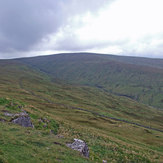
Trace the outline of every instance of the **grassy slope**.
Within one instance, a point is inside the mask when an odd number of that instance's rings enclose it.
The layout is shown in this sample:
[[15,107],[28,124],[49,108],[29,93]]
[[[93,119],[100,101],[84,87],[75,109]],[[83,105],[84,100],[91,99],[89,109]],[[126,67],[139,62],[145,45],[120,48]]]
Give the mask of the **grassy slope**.
[[[37,128],[33,129],[22,128],[15,125],[0,122],[0,160],[12,162],[24,162],[25,159],[28,162],[59,162],[60,159],[64,162],[102,162],[103,159],[113,162],[162,162],[162,146],[163,134],[160,132],[148,130],[143,128],[104,118],[98,116],[87,112],[71,109],[71,106],[80,107],[95,111],[103,114],[121,118],[162,129],[162,122],[163,112],[137,103],[126,98],[113,96],[96,88],[92,88],[87,86],[74,86],[62,83],[56,80],[52,82],[48,76],[15,61],[16,62],[5,61],[0,63],[0,97],[6,97],[20,101],[26,104],[25,110],[31,113],[34,125],[37,126],[39,118],[44,117],[48,117],[56,121],[59,125],[58,135],[52,134],[47,130]],[[65,145],[66,142],[71,142],[73,138],[79,138],[84,140],[88,143],[90,150],[90,159],[88,160],[79,155],[78,153],[68,149]],[[6,106],[1,104],[0,109],[0,115],[3,116],[2,111]],[[54,102],[50,104],[47,99]],[[61,143],[58,145],[52,142],[56,142]]]
[[60,55],[57,55],[41,57],[30,58],[21,60],[21,61],[38,68],[46,73],[50,74],[57,78],[58,78],[77,84],[81,84],[94,86],[110,92],[120,96],[126,96],[146,104],[160,108],[163,108],[163,60],[142,58],[124,57],[117,57],[104,55],[90,54],[64,54]]
[[121,56],[109,55],[108,57],[113,60],[122,62],[130,64],[141,65],[139,66],[145,65],[143,66],[148,66],[156,68],[163,68],[163,59],[151,58],[136,57],[128,56]]

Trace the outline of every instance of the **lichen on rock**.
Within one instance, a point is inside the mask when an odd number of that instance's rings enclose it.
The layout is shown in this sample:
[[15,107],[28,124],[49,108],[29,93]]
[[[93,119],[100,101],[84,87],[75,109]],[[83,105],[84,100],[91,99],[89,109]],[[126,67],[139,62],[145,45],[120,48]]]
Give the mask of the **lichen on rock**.
[[88,157],[89,157],[89,150],[87,144],[82,140],[78,139],[74,139],[74,142],[70,144],[68,144],[66,145],[74,150],[76,150],[80,152],[83,156]]

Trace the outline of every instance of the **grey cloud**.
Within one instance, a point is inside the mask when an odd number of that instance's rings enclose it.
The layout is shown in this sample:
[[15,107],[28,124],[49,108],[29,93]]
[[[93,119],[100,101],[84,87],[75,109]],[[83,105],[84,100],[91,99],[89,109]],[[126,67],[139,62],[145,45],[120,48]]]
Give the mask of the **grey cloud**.
[[[58,10],[59,10],[58,5],[50,0],[42,1],[42,3],[38,0],[33,1],[29,0],[13,0],[15,1],[8,0],[4,0],[6,1],[1,0],[0,3],[0,36],[2,36],[0,40],[1,47],[0,51],[7,51],[11,49],[20,50],[27,50],[41,38],[50,32],[55,31],[60,24],[60,21],[56,20],[60,17]],[[51,23],[54,22],[56,23]]]
[[40,42],[42,38],[44,38],[48,35],[52,33],[57,33],[58,29],[66,24],[68,18],[76,14],[80,14],[89,11],[94,12],[98,10],[102,6],[106,4],[106,0],[97,0],[99,1],[89,0],[90,1],[84,0],[81,1],[79,0],[30,0],[0,0],[0,53],[6,52],[25,51],[30,51],[34,45]]

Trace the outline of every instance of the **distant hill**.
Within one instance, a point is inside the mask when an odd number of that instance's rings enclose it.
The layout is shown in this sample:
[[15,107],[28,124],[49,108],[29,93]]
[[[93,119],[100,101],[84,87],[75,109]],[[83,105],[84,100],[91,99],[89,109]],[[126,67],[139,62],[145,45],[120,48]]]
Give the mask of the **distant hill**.
[[163,59],[155,59],[135,57],[116,56],[112,55],[106,55],[90,53],[74,53],[70,54],[63,54],[47,56],[19,59],[19,61],[26,64],[38,69],[43,72],[54,77],[55,78],[63,80],[73,84],[87,85],[99,88],[105,91],[119,96],[123,96],[131,98],[140,102],[162,109],[163,107]]

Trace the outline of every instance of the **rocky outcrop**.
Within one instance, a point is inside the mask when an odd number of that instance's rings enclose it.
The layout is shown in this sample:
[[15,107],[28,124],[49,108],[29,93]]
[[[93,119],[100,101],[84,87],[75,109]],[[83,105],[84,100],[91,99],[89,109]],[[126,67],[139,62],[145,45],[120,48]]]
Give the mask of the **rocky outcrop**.
[[83,156],[88,157],[89,157],[89,150],[87,144],[82,140],[78,139],[74,139],[74,142],[70,144],[68,144],[66,145],[74,150],[76,150],[80,152]]
[[30,127],[34,128],[34,126],[31,121],[29,115],[25,112],[21,112],[23,113],[15,114],[14,116],[11,120],[11,122],[22,126],[25,127]]
[[10,117],[11,117],[15,114],[13,114],[6,112],[5,111],[4,115]]

